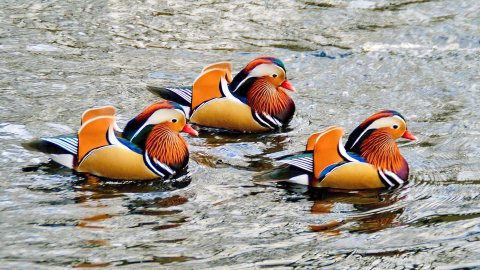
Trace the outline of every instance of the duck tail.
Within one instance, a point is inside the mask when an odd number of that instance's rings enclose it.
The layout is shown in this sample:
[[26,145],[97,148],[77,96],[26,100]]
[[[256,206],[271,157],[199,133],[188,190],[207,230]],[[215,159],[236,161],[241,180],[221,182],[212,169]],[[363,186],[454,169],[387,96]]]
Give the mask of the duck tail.
[[263,185],[267,185],[278,182],[287,182],[304,185],[309,185],[310,175],[304,170],[297,167],[286,164],[284,164],[270,171],[258,174],[256,176],[253,181],[257,184]]
[[60,164],[69,168],[73,168],[76,163],[77,152],[78,146],[78,137],[75,135],[70,135],[68,136],[46,137],[31,141],[30,142],[22,143],[22,146],[27,149],[33,151],[41,152],[49,155],[51,159]]
[[147,90],[157,95],[166,100],[172,101],[184,106],[191,108],[192,98],[192,87],[165,87],[151,86],[147,86]]

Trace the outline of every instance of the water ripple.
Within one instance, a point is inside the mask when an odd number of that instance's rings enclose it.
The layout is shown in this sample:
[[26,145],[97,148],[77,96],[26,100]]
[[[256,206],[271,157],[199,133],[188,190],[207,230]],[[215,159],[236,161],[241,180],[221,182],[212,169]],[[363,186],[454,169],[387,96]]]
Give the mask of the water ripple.
[[[344,1],[326,0],[276,1],[168,1],[161,5],[152,1],[56,1],[4,0],[0,12],[0,115],[0,216],[0,237],[4,247],[0,252],[3,267],[15,269],[87,268],[130,268],[237,269],[243,268],[402,269],[477,267],[478,263],[479,237],[479,161],[478,62],[479,57],[478,20],[479,2],[475,0],[441,1],[414,0]],[[205,64],[231,60],[236,72],[253,58],[262,55],[274,55],[284,60],[289,79],[299,91],[293,95],[298,110],[289,128],[278,133],[255,135],[217,133],[202,129],[199,138],[185,137],[190,147],[191,159],[187,173],[178,180],[165,183],[119,183],[76,174],[53,164],[45,156],[22,149],[21,143],[34,137],[57,135],[77,130],[82,111],[93,106],[116,105],[121,125],[157,98],[145,90],[145,84],[162,86],[191,85]],[[343,126],[348,133],[369,115],[381,109],[396,109],[406,117],[409,130],[420,138],[419,142],[399,142],[402,153],[409,162],[411,173],[409,185],[396,190],[354,191],[320,191],[285,185],[254,185],[256,175],[272,168],[274,156],[303,150],[308,136],[331,125]]]

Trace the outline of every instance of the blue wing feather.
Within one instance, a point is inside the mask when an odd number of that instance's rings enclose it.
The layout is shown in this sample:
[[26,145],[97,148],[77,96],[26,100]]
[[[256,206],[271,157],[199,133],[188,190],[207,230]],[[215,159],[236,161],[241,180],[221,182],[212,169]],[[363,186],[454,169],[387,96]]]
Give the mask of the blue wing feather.
[[127,147],[131,150],[139,154],[143,154],[144,150],[135,144],[131,142],[130,141],[120,137],[117,137],[118,141]]

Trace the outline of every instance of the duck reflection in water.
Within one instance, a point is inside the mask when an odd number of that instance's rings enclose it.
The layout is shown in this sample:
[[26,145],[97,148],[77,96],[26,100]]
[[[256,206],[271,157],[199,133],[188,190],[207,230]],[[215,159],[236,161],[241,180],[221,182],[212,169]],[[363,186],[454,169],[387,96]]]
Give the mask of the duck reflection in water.
[[[76,226],[80,229],[98,231],[115,229],[119,230],[141,232],[142,230],[157,231],[175,228],[184,224],[188,218],[184,215],[179,207],[189,201],[187,197],[176,194],[174,190],[188,186],[191,180],[189,176],[185,176],[181,181],[165,182],[159,181],[137,182],[114,181],[102,179],[89,174],[84,180],[78,182],[75,186],[77,196],[74,201],[81,207],[91,208],[82,212],[91,213],[79,219]],[[89,247],[110,246],[116,239],[106,238],[87,239],[82,244]],[[132,216],[131,223],[118,225],[114,220],[109,223],[109,219],[125,215]],[[163,235],[159,235],[155,243],[175,243],[183,241],[183,238],[170,238],[162,239]],[[95,263],[83,262],[76,267],[100,267]],[[166,260],[180,260],[185,259],[181,256],[177,257],[160,258]],[[143,245],[142,241],[137,242],[128,243],[134,247]],[[119,261],[101,262],[106,265],[114,264],[119,265]],[[121,264],[134,264],[138,262],[124,260]],[[120,210],[118,199],[122,202]]]
[[[187,198],[179,195],[173,195],[171,192],[176,189],[187,187],[191,180],[189,176],[184,176],[181,181],[163,182],[158,181],[140,182],[136,182],[114,181],[102,179],[92,175],[88,175],[85,181],[81,181],[75,186],[78,195],[75,199],[76,203],[80,204],[84,207],[108,208],[108,200],[120,197],[133,198],[128,200],[126,207],[129,209],[128,214],[151,216],[166,216],[179,214],[181,210],[169,210],[168,208],[184,204],[189,201]],[[94,216],[89,216],[81,219],[79,223],[83,227],[89,224],[110,218],[119,214],[113,213],[105,213],[106,208],[102,214],[98,214]],[[186,219],[181,217],[182,222],[175,223],[175,227],[180,225]],[[144,226],[148,224],[137,224],[132,227]],[[159,225],[158,221],[149,225]]]
[[312,224],[308,225],[309,230],[329,234],[338,235],[343,231],[363,233],[368,232],[376,232],[387,228],[402,225],[398,218],[403,212],[404,208],[401,202],[403,198],[402,189],[390,190],[381,189],[352,191],[333,189],[321,189],[288,183],[278,183],[290,192],[301,193],[306,196],[307,200],[311,201],[310,213],[314,215],[321,215],[338,214],[339,210],[335,210],[338,206],[343,205],[342,209],[349,205],[353,208],[349,212],[344,214],[345,210],[341,210],[343,218],[330,221],[326,220],[320,224]]
[[[79,218],[75,225],[80,228],[96,230],[111,229],[104,225],[112,218],[119,215],[124,215],[124,211],[118,212],[118,203],[114,200],[118,198],[127,201],[128,214],[148,216],[175,216],[169,224],[159,224],[162,222],[156,222],[152,223],[152,229],[156,230],[163,226],[166,229],[173,227],[180,226],[185,220],[185,216],[179,215],[181,211],[173,208],[188,202],[188,198],[174,194],[176,190],[187,187],[190,183],[191,179],[186,170],[180,175],[170,181],[118,181],[102,178],[89,174],[72,172],[71,170],[59,165],[55,162],[49,161],[50,162],[37,164],[23,168],[23,172],[32,172],[50,175],[57,177],[61,176],[67,178],[55,183],[61,183],[63,189],[68,190],[72,190],[76,193],[72,201],[82,208],[89,208],[90,210],[81,209],[81,213],[88,213],[85,217]],[[35,187],[38,191],[50,192],[58,189],[58,186],[52,186],[52,181]],[[85,242],[87,246],[109,245],[109,241],[105,239],[92,239]],[[147,225],[149,224],[135,224],[131,227]],[[121,206],[126,206],[123,202]],[[174,221],[179,219],[179,223]]]

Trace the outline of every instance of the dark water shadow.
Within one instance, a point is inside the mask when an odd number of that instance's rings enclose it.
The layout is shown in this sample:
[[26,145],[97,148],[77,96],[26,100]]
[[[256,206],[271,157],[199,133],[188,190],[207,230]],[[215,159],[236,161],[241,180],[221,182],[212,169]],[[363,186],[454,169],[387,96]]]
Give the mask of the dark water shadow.
[[407,6],[417,4],[421,4],[431,2],[431,0],[404,0],[406,1],[401,1],[389,3],[384,5],[379,5],[372,9],[375,11],[398,11],[406,8]]
[[22,171],[27,173],[34,172],[40,172],[47,175],[59,175],[68,176],[76,173],[72,170],[53,161],[54,160],[49,160],[48,162],[44,162],[36,164],[28,165],[21,168]]
[[121,260],[117,261],[105,262],[95,263],[86,261],[74,263],[72,267],[75,268],[101,268],[114,266],[119,267],[135,265],[140,264],[155,264],[164,265],[174,263],[179,263],[197,259],[197,258],[193,257],[183,256],[153,256],[147,259],[137,260]]

